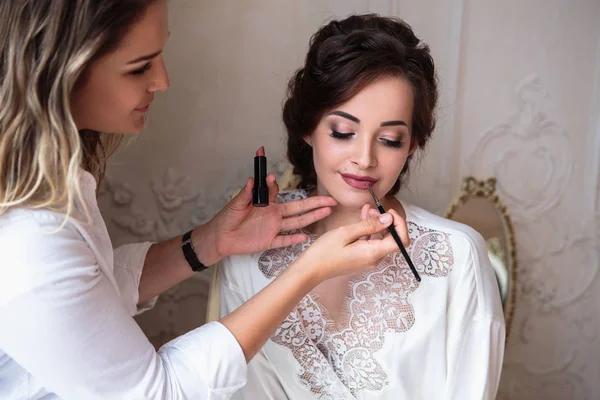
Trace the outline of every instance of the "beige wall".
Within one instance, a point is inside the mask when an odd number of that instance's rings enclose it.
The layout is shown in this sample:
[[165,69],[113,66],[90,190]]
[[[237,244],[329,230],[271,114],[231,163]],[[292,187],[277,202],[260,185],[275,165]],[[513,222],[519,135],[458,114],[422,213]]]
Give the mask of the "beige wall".
[[[177,235],[210,217],[252,172],[252,154],[261,145],[265,145],[272,170],[279,171],[285,165],[283,131],[280,119],[281,102],[288,76],[299,66],[307,48],[308,38],[325,19],[369,10],[404,17],[433,49],[442,85],[439,125],[427,154],[413,173],[410,185],[400,196],[434,212],[442,212],[458,191],[462,175],[498,176],[498,190],[514,219],[519,247],[519,279],[516,316],[507,350],[500,399],[600,399],[600,370],[598,249],[600,210],[600,3],[596,0],[467,1],[463,0],[393,1],[242,1],[171,0],[171,36],[165,54],[172,89],[158,96],[152,107],[148,126],[135,142],[112,159],[100,199],[115,244],[144,239],[157,240]],[[147,333],[159,343],[202,322],[207,274],[202,274],[164,295],[155,309],[138,319]]]

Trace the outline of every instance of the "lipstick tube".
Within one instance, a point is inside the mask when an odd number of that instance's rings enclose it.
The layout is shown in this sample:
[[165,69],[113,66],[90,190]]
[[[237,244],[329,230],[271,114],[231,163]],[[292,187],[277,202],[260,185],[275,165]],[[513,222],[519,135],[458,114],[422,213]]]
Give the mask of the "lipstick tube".
[[258,207],[264,207],[269,205],[269,193],[266,180],[267,172],[267,160],[265,154],[264,147],[261,147],[256,153],[254,160],[254,184],[252,192],[253,202],[253,206]]

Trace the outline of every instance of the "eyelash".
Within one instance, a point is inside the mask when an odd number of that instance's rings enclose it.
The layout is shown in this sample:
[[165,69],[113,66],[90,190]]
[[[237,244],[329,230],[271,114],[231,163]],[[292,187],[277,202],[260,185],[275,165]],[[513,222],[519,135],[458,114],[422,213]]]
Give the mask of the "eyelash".
[[[330,135],[330,136],[336,139],[345,140],[347,140],[351,138],[355,133],[352,132],[348,133],[343,133],[333,130],[332,131]],[[404,145],[399,141],[395,141],[384,139],[382,139],[382,142],[387,146],[394,148],[400,148]]]
[[131,75],[141,75],[145,73],[147,71],[151,69],[152,65],[150,62],[148,62],[142,67],[141,68],[130,72]]
[[355,134],[353,132],[347,133],[343,133],[333,130],[332,131],[330,135],[330,136],[336,139],[351,139],[349,138]]

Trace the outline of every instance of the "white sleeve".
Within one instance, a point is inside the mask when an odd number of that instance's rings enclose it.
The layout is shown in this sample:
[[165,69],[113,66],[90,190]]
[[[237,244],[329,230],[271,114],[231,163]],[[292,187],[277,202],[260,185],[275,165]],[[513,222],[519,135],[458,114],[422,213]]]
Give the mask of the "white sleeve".
[[139,285],[145,259],[150,246],[154,243],[148,242],[123,245],[114,250],[114,274],[124,305],[131,315],[136,315],[144,311],[151,309],[156,303],[158,296],[148,300],[141,304],[138,304],[139,298]]
[[461,334],[456,336],[448,343],[450,355],[448,366],[448,377],[444,395],[444,399],[479,400],[492,400],[496,398],[502,366],[505,336],[504,322],[493,318],[474,318]]
[[[248,365],[248,380],[246,385],[232,396],[232,400],[278,400],[288,398],[270,361],[266,357],[262,348],[253,358]],[[218,281],[219,286],[220,316],[223,317],[232,312],[240,306],[246,301],[242,293],[244,290],[240,287],[243,283],[252,284],[250,279],[245,280],[242,276],[250,267],[240,260],[246,261],[247,257],[228,257],[219,263],[219,272],[215,277]]]
[[0,252],[2,259],[0,276],[0,349],[31,374],[48,390],[66,400],[157,399],[227,399],[246,382],[247,368],[243,352],[235,338],[222,324],[215,322],[196,329],[164,345],[157,353],[133,319],[114,289],[98,267],[94,254],[76,229],[68,224],[56,234],[41,233],[36,222],[26,221],[17,228],[13,226],[0,229]]
[[492,400],[496,398],[502,368],[505,342],[505,324],[498,287],[483,239],[479,234],[472,234],[463,274],[449,309],[449,332],[447,340],[447,378],[443,399],[480,400]]

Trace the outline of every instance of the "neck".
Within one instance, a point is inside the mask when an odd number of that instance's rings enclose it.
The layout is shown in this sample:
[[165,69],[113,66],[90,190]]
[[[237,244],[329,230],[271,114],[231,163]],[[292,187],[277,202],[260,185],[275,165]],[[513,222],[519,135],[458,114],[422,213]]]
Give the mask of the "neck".
[[328,231],[335,229],[339,227],[357,222],[360,220],[360,215],[361,209],[346,207],[339,205],[334,207],[331,214],[327,217],[315,223],[314,230],[316,234],[321,235]]
[[[340,205],[334,207],[331,214],[327,217],[315,223],[312,230],[315,234],[319,235],[342,226],[352,224],[360,221],[361,208],[347,207]],[[394,197],[389,195],[379,199],[386,211],[392,209],[394,209],[401,217],[405,218],[405,212],[400,202]],[[371,208],[376,209],[376,207],[373,201],[371,201]]]

